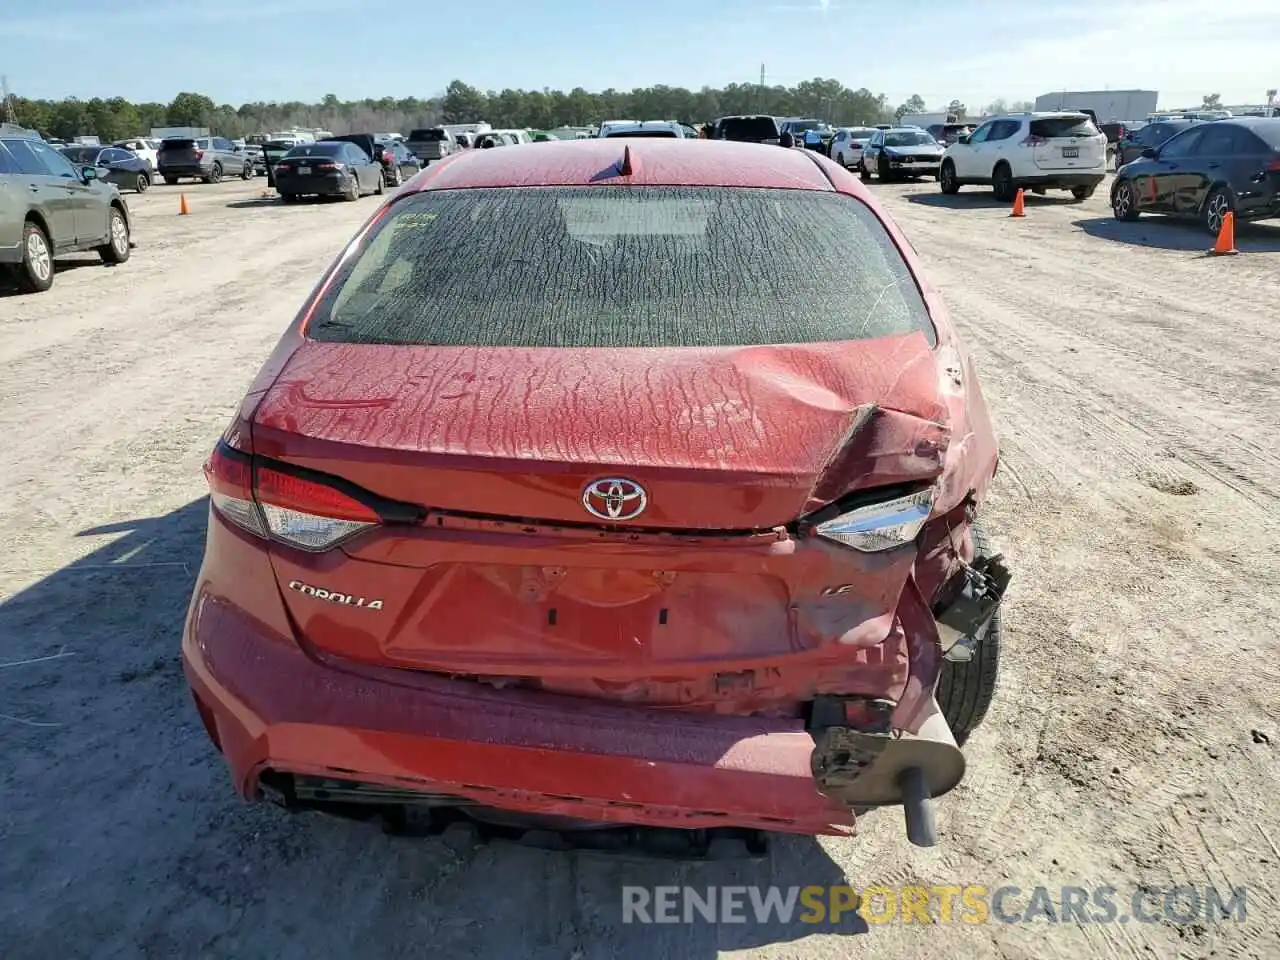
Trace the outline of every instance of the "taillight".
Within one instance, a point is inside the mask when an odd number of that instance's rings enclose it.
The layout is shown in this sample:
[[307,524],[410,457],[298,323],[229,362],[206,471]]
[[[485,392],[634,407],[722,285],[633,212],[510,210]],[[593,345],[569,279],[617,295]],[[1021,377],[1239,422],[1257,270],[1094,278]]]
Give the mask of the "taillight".
[[1044,145],[1049,142],[1047,138],[1032,134],[1030,134],[1019,143],[1023,146],[1029,146],[1031,147]]
[[204,154],[204,150],[195,150],[195,155],[198,162],[202,158]]
[[1268,162],[1266,169],[1270,172],[1280,172],[1280,153],[1275,153]]
[[255,466],[251,457],[220,442],[205,467],[214,508],[226,519],[255,536],[274,539],[310,553],[328,550],[358,533],[382,522],[375,510],[329,483],[261,465]]
[[394,159],[393,155],[388,151],[382,153],[382,162],[387,164],[391,164]]
[[817,523],[812,529],[817,536],[861,552],[878,552],[897,548],[914,540],[931,514],[935,491],[930,488],[891,499],[862,505],[830,519]]
[[344,169],[344,164],[330,161],[325,161],[315,164],[316,169],[323,170],[339,170]]

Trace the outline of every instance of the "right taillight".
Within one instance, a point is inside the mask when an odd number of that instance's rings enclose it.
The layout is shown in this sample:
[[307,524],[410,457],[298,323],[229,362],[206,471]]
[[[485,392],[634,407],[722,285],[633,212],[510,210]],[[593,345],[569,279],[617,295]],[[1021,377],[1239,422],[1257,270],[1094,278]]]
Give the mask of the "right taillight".
[[1267,165],[1266,169],[1270,172],[1280,172],[1280,153],[1273,154]]
[[382,522],[377,511],[339,488],[332,482],[309,475],[305,476],[254,463],[252,457],[221,441],[205,466],[214,508],[227,520],[255,536],[273,539],[301,550],[319,552],[330,549],[360,532]]
[[195,150],[195,154],[197,161],[203,158],[204,152],[203,150]]
[[856,507],[829,520],[817,523],[812,529],[817,536],[861,552],[879,552],[902,546],[914,540],[932,512],[935,491],[932,487],[895,498]]

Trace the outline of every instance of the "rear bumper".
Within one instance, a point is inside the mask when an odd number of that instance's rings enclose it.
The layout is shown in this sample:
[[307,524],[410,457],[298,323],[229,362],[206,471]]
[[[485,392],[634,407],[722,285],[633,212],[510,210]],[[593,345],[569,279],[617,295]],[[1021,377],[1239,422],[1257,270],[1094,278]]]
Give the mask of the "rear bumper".
[[1073,173],[1069,172],[1055,173],[1046,173],[1027,176],[1016,177],[1014,182],[1017,186],[1070,188],[1098,186],[1105,178],[1105,171],[1092,171],[1085,173]]
[[353,672],[349,665],[324,662],[217,596],[197,590],[185,628],[182,649],[184,669],[211,736],[220,747],[238,792],[248,799],[260,798],[260,777],[266,770],[343,779],[468,798],[485,806],[588,820],[676,828],[740,827],[805,834],[848,833],[854,819],[847,807],[817,792],[810,763],[814,742],[800,722],[679,713],[520,691],[500,691],[478,684],[398,671]]
[[168,165],[160,167],[158,171],[161,177],[204,177],[209,175],[213,165],[206,167],[195,164],[188,165]]
[[338,196],[344,194],[347,190],[350,180],[345,176],[281,176],[277,169],[275,176],[275,186],[278,193],[301,195]]

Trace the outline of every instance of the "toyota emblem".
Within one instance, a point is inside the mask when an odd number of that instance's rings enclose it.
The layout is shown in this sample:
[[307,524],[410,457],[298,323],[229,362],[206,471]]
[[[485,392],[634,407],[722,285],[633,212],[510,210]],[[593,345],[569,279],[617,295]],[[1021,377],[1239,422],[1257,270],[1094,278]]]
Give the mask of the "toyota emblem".
[[583,492],[582,501],[584,508],[593,516],[605,521],[625,521],[633,519],[641,514],[647,506],[647,494],[641,486],[633,481],[621,478],[603,478],[590,483]]

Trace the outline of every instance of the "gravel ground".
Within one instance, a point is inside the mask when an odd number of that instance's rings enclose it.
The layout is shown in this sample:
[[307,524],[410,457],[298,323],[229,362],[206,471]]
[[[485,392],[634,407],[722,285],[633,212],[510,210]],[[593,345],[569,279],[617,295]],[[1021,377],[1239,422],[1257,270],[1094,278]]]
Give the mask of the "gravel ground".
[[[190,706],[178,662],[178,632],[202,548],[205,502],[200,466],[249,380],[319,273],[377,201],[286,206],[261,198],[263,181],[157,188],[131,201],[138,247],[128,265],[106,269],[91,255],[67,263],[46,295],[0,295],[0,534],[7,544],[0,573],[0,957],[396,957],[423,956],[583,960],[617,957],[1280,957],[1276,902],[1280,881],[1280,723],[1277,719],[1280,499],[1280,387],[1274,356],[1280,228],[1242,227],[1237,259],[1203,258],[1209,239],[1193,226],[1110,221],[1103,192],[1083,204],[1031,197],[1026,220],[1011,220],[978,189],[946,199],[932,183],[871,186],[908,231],[973,349],[1002,437],[1003,460],[987,522],[1015,565],[1003,686],[988,722],[969,744],[970,778],[938,807],[943,844],[929,851],[909,847],[895,811],[866,816],[856,840],[779,839],[767,861],[686,864],[386,837],[374,827],[239,803]],[[845,924],[818,929],[802,924],[636,926],[621,923],[621,885],[824,884],[853,884],[1115,885],[1122,901],[1139,886],[1248,887],[1245,922]],[[177,217],[179,188],[186,191],[192,215]]]

